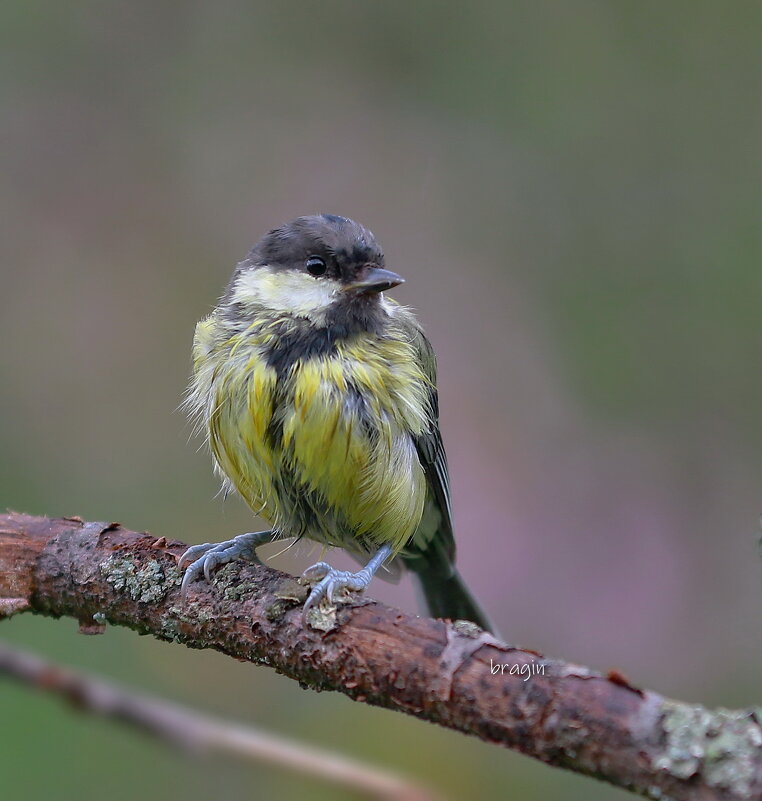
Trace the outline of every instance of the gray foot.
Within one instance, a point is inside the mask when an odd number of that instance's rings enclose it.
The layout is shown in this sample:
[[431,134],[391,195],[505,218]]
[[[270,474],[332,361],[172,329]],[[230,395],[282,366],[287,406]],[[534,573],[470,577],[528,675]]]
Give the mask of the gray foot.
[[331,605],[336,604],[336,593],[343,591],[361,592],[365,590],[370,583],[375,573],[391,553],[391,547],[385,544],[376,553],[364,568],[357,572],[343,571],[334,568],[326,562],[319,562],[306,569],[301,577],[308,583],[314,584],[304,606],[303,614],[306,615],[312,607],[318,604],[325,597]]
[[212,571],[219,566],[240,558],[252,561],[259,561],[256,552],[257,547],[273,540],[273,531],[264,531],[242,534],[237,536],[232,539],[218,543],[208,543],[192,546],[179,558],[178,567],[182,570],[183,564],[191,562],[185,571],[180,591],[184,594],[189,584],[203,574],[207,581],[211,582]]

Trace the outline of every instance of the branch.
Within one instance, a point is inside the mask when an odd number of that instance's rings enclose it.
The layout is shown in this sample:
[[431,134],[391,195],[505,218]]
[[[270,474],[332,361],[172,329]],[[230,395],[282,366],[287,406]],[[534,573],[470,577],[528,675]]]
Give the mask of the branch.
[[184,750],[196,753],[217,752],[273,764],[326,780],[384,801],[434,801],[434,796],[402,779],[347,758],[249,727],[234,725],[161,700],[132,692],[113,684],[45,662],[33,655],[0,643],[0,676],[5,675],[29,686],[51,692],[71,702],[77,709],[130,724]]
[[339,691],[358,701],[400,711],[522,752],[549,764],[591,775],[651,797],[679,801],[746,801],[762,798],[762,729],[753,709],[732,711],[679,703],[633,687],[617,671],[606,675],[499,642],[468,622],[450,623],[415,617],[369,600],[330,613],[318,612],[305,627],[300,612],[306,592],[293,578],[262,565],[235,563],[220,568],[212,585],[194,582],[186,598],[180,597],[177,560],[185,544],[127,530],[119,525],[9,514],[0,517],[0,593],[7,615],[27,609],[41,614],[75,617],[87,632],[105,621],[197,648],[213,648],[234,657],[269,666],[313,689]]

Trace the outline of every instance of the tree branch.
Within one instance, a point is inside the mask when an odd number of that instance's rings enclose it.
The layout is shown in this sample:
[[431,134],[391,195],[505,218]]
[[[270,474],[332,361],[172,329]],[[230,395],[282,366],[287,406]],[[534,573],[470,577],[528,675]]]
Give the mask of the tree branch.
[[181,749],[195,753],[217,752],[275,765],[315,778],[326,780],[381,801],[434,801],[434,796],[408,781],[342,756],[247,726],[235,725],[156,698],[145,696],[93,677],[48,663],[29,653],[0,643],[0,676],[7,676],[29,686],[50,692],[70,702],[79,710],[124,722],[149,733]]
[[698,801],[746,801],[762,798],[762,728],[754,710],[712,710],[665,699],[657,694],[635,688],[616,672],[607,675],[501,643],[468,622],[449,623],[411,616],[376,602],[363,601],[330,614],[319,610],[305,627],[301,614],[305,591],[293,578],[264,566],[235,563],[221,567],[212,584],[194,583],[185,599],[180,596],[177,560],[186,545],[108,524],[10,514],[0,517],[0,597],[7,614],[28,609],[40,614],[75,617],[88,632],[105,621],[197,648],[213,648],[234,657],[269,666],[313,689],[340,691],[358,701],[397,710],[511,748],[551,764],[594,776],[653,798]]

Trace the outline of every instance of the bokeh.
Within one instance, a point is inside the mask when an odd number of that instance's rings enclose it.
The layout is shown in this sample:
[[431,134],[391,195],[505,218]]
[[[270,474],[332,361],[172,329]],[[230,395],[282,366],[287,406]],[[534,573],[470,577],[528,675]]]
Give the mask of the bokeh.
[[[0,508],[113,521],[192,542],[226,538],[256,525],[240,500],[219,498],[209,461],[178,409],[186,385],[193,324],[210,310],[238,260],[264,231],[299,214],[327,211],[354,217],[375,231],[391,267],[409,279],[393,296],[416,308],[439,354],[442,425],[451,468],[461,570],[508,640],[600,669],[619,668],[635,683],[681,699],[731,707],[759,702],[761,571],[756,539],[762,500],[762,225],[761,5],[753,3],[371,2],[51,2],[8,0],[0,6]],[[300,738],[412,775],[458,799],[614,799],[626,794],[431,725],[332,695],[307,692],[269,670],[110,629],[102,637],[79,637],[74,622],[20,616],[0,626],[3,639],[172,700]],[[331,798],[351,797],[271,768],[186,758],[114,724],[76,715],[47,698],[0,682],[0,774],[8,799]],[[372,596],[414,610],[411,586],[374,582]],[[297,574],[314,554],[302,547],[273,561]]]

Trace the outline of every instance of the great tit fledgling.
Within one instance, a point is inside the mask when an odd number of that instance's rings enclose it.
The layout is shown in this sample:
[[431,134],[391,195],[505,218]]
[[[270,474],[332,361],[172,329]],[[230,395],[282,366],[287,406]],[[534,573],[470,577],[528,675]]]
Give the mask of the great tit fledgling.
[[404,280],[384,267],[384,255],[371,232],[348,218],[326,214],[299,218],[266,234],[237,267],[217,308],[196,327],[193,352],[194,370],[187,404],[206,433],[216,466],[228,490],[236,490],[256,513],[272,524],[269,531],[241,535],[223,543],[193,546],[182,556],[181,565],[191,561],[183,580],[184,589],[194,578],[238,557],[256,558],[255,548],[277,538],[306,537],[326,545],[342,547],[367,565],[356,573],[336,570],[322,561],[303,574],[313,585],[304,610],[344,589],[363,591],[381,565],[412,570],[419,580],[430,614],[439,617],[470,620],[487,629],[490,625],[456,572],[447,462],[439,430],[435,354],[412,313],[382,294]]

